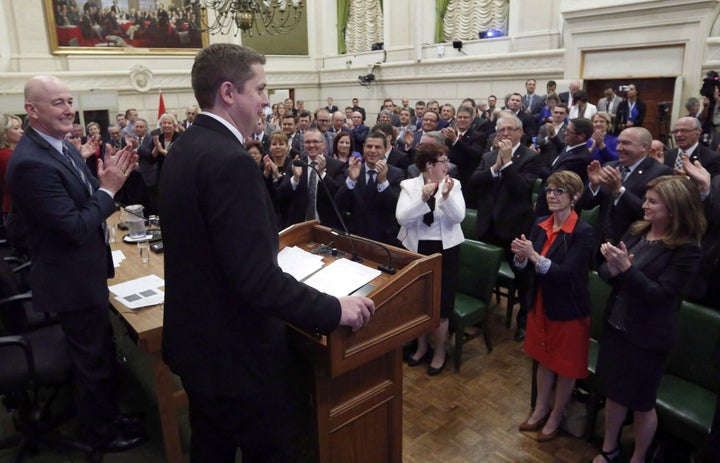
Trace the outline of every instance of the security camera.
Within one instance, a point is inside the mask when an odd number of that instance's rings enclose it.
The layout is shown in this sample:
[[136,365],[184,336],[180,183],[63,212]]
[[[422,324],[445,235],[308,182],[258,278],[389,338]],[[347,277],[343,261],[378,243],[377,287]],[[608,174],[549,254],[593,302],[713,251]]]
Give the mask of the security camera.
[[358,76],[358,81],[361,85],[365,86],[369,86],[370,84],[376,80],[375,75],[372,73],[368,73],[370,74],[362,75]]

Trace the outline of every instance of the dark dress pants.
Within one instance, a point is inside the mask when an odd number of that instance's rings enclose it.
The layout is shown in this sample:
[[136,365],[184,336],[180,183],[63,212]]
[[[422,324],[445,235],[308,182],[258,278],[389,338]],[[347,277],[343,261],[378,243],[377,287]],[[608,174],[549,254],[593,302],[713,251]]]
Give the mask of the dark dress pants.
[[191,433],[191,463],[234,463],[237,449],[241,449],[243,463],[284,463],[296,461],[297,420],[291,397],[286,387],[270,385],[260,393],[249,396],[213,397],[198,396],[188,392]]
[[101,444],[114,436],[115,430],[111,423],[119,413],[116,401],[116,355],[112,338],[112,329],[110,323],[108,305],[89,309],[64,312],[59,312],[58,317],[67,341],[71,358],[74,368],[74,392],[79,424],[79,434],[91,444]]

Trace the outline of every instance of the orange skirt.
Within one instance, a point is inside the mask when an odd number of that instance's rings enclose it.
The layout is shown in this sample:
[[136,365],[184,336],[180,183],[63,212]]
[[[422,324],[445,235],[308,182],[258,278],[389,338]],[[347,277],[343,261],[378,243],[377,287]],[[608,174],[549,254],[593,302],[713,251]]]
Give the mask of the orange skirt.
[[587,377],[590,320],[589,316],[578,320],[556,321],[547,318],[542,307],[542,300],[539,293],[536,303],[535,309],[528,313],[526,336],[524,346],[525,352],[542,365],[561,376],[579,379]]

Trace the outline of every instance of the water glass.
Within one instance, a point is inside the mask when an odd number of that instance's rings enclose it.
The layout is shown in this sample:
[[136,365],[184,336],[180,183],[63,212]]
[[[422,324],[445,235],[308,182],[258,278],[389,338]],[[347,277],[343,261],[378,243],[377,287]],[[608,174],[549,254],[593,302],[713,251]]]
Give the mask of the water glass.
[[137,246],[140,259],[141,263],[149,263],[150,257],[150,242],[146,240],[137,242]]

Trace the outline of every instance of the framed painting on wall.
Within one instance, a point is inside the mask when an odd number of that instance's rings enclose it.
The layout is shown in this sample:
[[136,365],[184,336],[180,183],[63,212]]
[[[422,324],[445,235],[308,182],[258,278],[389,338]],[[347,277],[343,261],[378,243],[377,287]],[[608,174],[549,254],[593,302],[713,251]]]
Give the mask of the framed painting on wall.
[[52,52],[57,54],[102,53],[136,54],[140,53],[185,54],[194,54],[201,48],[208,45],[208,34],[199,27],[202,12],[195,2],[187,2],[181,0],[44,0],[49,38]]

